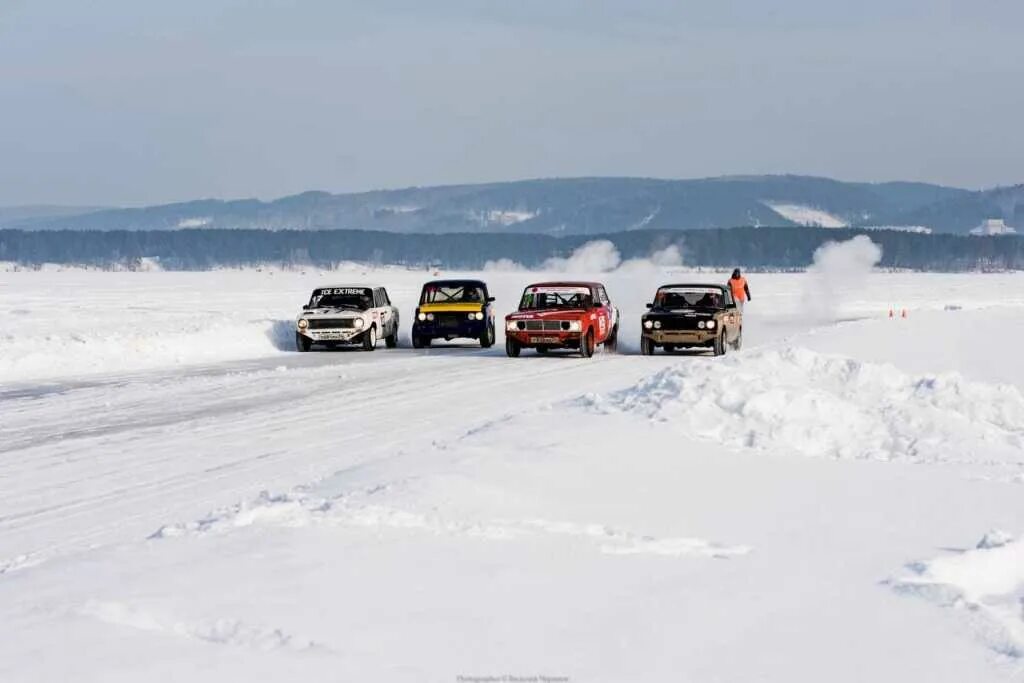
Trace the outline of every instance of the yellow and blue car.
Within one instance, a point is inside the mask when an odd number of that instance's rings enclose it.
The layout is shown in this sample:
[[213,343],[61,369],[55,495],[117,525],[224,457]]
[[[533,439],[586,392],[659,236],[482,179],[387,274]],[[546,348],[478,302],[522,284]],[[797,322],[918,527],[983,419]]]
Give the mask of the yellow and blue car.
[[486,283],[478,280],[437,280],[423,284],[420,300],[413,319],[412,342],[415,348],[428,347],[434,339],[452,340],[458,338],[477,339],[482,347],[487,348],[493,345],[495,340],[493,297],[489,295]]

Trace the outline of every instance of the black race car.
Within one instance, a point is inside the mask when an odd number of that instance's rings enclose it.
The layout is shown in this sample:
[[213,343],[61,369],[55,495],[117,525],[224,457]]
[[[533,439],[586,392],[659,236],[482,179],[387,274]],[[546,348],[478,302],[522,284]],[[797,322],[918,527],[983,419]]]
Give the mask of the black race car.
[[705,347],[710,348],[715,356],[724,355],[728,347],[738,351],[742,344],[742,314],[732,297],[728,287],[708,284],[672,284],[660,286],[655,295],[654,302],[646,305],[650,310],[642,316],[641,353],[651,356],[658,347],[670,352],[680,348]]

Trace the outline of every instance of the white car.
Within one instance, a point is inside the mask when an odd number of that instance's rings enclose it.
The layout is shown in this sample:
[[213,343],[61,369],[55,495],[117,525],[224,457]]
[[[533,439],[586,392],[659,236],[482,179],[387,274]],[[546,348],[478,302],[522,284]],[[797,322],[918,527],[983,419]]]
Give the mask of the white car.
[[311,297],[296,320],[296,346],[299,351],[309,351],[314,344],[332,346],[359,344],[364,350],[373,351],[379,338],[383,338],[388,349],[397,346],[399,312],[392,304],[384,287],[363,285],[338,285],[321,287],[313,290]]

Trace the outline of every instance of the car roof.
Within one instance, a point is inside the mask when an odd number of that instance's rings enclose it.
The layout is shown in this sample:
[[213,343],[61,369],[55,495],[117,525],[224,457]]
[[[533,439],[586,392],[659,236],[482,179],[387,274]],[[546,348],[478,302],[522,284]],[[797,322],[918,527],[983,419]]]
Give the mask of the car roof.
[[529,284],[526,288],[535,287],[583,287],[594,288],[604,286],[600,283],[584,281],[552,281],[548,282],[538,282]]
[[380,285],[363,283],[359,284],[330,284],[318,285],[313,289],[323,289],[328,288],[332,289],[341,288],[341,289],[348,288],[371,289],[384,289],[384,287]]
[[725,291],[727,286],[714,283],[676,283],[674,284],[667,284],[659,285],[658,289],[675,288],[713,288]]
[[429,281],[424,283],[424,287],[433,285],[433,286],[456,285],[465,285],[467,284],[478,285],[486,289],[487,287],[486,283],[480,280],[467,278],[463,279],[455,278],[453,279],[442,279]]

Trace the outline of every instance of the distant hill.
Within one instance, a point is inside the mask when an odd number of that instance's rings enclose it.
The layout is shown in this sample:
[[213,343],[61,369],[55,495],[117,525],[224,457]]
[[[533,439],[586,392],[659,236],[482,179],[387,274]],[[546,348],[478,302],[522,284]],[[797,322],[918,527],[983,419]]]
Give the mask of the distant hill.
[[200,228],[226,229],[365,230],[426,234],[458,232],[563,235],[592,235],[638,230],[693,230],[742,226],[783,227],[806,225],[835,228],[846,226],[924,227],[933,231],[965,234],[987,218],[999,218],[1024,232],[1024,185],[980,192],[920,183],[850,183],[820,177],[787,176],[738,176],[690,180],[619,178],[544,179],[473,185],[410,188],[350,194],[308,192],[267,202],[251,199],[228,201],[210,199],[141,208],[94,210],[45,215],[21,216],[0,209],[0,228],[88,230],[158,230]]

